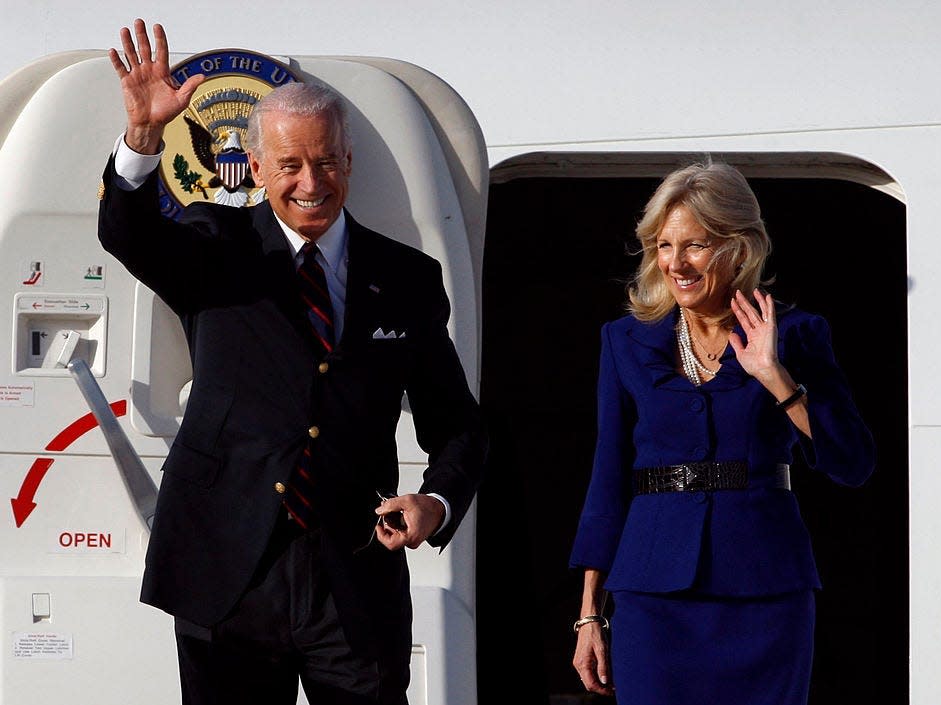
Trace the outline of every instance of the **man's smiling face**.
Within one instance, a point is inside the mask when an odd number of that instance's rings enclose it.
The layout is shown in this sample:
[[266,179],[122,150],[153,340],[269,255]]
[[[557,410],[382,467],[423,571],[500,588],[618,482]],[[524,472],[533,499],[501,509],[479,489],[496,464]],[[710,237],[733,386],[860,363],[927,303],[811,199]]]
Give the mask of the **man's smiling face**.
[[315,241],[330,227],[340,214],[348,194],[352,154],[343,150],[339,129],[329,115],[307,116],[286,113],[269,113],[262,118],[259,147],[249,154],[249,161],[256,186],[265,186],[268,198],[276,215],[293,230],[309,241]]

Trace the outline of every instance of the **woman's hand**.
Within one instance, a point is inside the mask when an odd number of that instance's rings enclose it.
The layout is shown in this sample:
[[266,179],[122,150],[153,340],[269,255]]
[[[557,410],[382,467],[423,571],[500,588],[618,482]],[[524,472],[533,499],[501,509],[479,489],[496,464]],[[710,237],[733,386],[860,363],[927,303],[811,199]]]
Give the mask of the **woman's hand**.
[[[613,692],[608,645],[600,622],[587,622],[577,629],[577,642],[573,660],[573,664],[585,688],[590,692],[611,696]],[[584,574],[584,581],[582,603],[580,612],[582,616],[603,614],[605,600],[603,587],[604,575],[599,569],[586,568]]]
[[576,648],[573,660],[573,664],[585,688],[590,692],[611,696],[615,693],[611,683],[610,662],[607,643],[604,637],[604,631],[599,623],[593,622],[582,626],[578,631]]
[[[743,343],[740,336],[733,332],[729,336],[729,341],[742,368],[750,375],[759,381],[779,403],[793,394],[797,386],[790,374],[780,363],[777,356],[777,326],[773,299],[770,295],[762,293],[756,289],[754,295],[759,307],[758,312],[740,291],[736,291],[731,303],[731,308],[745,332],[747,342]],[[786,410],[787,415],[796,428],[810,439],[812,435],[807,408],[807,400],[805,396]]]
[[746,373],[754,377],[767,387],[775,374],[779,372],[780,366],[777,355],[777,327],[773,298],[755,289],[754,296],[760,310],[756,309],[740,291],[736,291],[731,301],[731,308],[743,329],[747,340],[743,342],[740,336],[734,332],[729,334],[729,340],[738,361]]
[[127,116],[127,131],[125,137],[126,144],[137,152],[145,154],[157,154],[165,126],[186,109],[195,90],[206,78],[201,74],[193,75],[180,87],[170,73],[168,46],[166,35],[161,25],[155,24],[153,28],[156,50],[154,54],[144,21],[138,18],[134,23],[136,46],[128,28],[122,28],[120,33],[124,56],[123,62],[116,49],[109,50],[110,60],[120,80]]

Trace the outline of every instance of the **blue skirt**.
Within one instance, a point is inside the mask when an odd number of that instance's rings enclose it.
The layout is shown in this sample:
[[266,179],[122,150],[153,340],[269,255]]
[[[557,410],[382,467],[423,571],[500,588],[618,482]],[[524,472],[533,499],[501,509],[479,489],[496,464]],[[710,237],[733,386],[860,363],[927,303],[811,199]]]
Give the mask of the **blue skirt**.
[[614,592],[615,611],[611,621],[611,656],[617,705],[806,705],[812,664],[815,603],[812,590],[781,595],[745,598],[703,595],[689,592],[668,595]]

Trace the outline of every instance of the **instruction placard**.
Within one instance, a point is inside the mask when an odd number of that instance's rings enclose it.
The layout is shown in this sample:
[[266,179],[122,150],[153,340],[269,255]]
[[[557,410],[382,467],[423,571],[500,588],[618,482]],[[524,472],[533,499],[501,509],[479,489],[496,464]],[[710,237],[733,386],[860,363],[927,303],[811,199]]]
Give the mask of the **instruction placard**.
[[13,658],[18,659],[68,660],[73,659],[73,644],[72,635],[67,633],[41,632],[13,632]]
[[34,384],[31,382],[19,382],[17,383],[0,383],[0,407],[30,407],[34,405]]
[[52,295],[24,294],[20,293],[15,296],[17,311],[29,311],[35,314],[77,314],[90,319],[100,315],[104,312],[105,304],[105,296],[94,294],[80,294]]

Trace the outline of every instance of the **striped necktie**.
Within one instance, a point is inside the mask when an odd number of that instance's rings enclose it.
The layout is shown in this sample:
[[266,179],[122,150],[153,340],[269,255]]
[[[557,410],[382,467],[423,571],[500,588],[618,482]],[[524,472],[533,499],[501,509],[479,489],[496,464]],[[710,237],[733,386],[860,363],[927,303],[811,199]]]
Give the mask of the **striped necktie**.
[[[297,272],[299,291],[306,308],[307,317],[318,346],[317,359],[321,358],[333,350],[334,342],[333,308],[328,291],[324,271],[315,258],[319,249],[314,243],[306,243],[301,250],[303,261]],[[315,524],[312,500],[315,491],[311,460],[311,445],[308,443],[296,467],[284,500],[284,505],[289,513],[302,529],[312,528]]]
[[333,316],[333,309],[326,282],[324,271],[315,256],[320,250],[315,244],[308,242],[302,248],[303,261],[297,272],[300,293],[306,307],[307,316],[314,334],[321,348],[320,357],[332,351],[335,342]]

